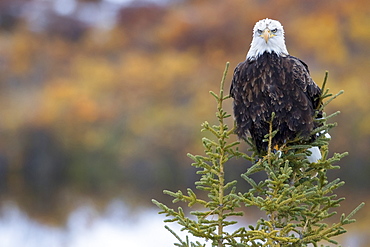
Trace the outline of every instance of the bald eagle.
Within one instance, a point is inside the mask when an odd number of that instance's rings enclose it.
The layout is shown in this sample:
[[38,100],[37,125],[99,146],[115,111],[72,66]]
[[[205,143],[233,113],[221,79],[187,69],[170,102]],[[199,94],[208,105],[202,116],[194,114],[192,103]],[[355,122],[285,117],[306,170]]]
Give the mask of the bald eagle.
[[[264,18],[256,23],[253,30],[253,37],[249,52],[247,53],[246,60],[238,64],[234,71],[230,91],[230,95],[234,98],[233,105],[234,115],[236,122],[236,134],[244,140],[249,133],[260,155],[266,153],[268,143],[263,141],[269,132],[269,124],[273,111],[275,115],[272,128],[278,130],[272,141],[272,146],[279,146],[299,136],[312,141],[311,131],[319,125],[314,120],[315,116],[321,115],[316,111],[319,107],[321,90],[311,78],[308,67],[303,61],[289,54],[285,44],[283,27],[279,21]],[[310,150],[316,153],[312,161],[314,162],[321,158],[318,147]]]

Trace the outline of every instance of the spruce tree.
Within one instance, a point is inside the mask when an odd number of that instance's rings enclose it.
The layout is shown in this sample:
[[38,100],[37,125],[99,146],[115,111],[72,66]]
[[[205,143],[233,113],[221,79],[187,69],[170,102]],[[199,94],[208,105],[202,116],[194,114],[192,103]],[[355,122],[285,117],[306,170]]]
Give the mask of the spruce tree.
[[[333,95],[326,88],[327,72],[322,86],[321,104],[323,117],[315,121],[320,121],[320,126],[313,131],[312,135],[318,135],[317,139],[312,142],[308,142],[298,137],[293,141],[288,142],[275,151],[271,146],[271,140],[278,130],[272,130],[273,114],[271,118],[269,134],[265,136],[265,141],[269,143],[267,154],[263,157],[257,157],[256,148],[250,139],[244,140],[250,145],[251,156],[239,150],[239,141],[231,141],[230,136],[234,135],[234,128],[227,125],[224,121],[232,116],[223,109],[224,100],[231,100],[229,95],[224,95],[224,84],[229,64],[227,63],[221,82],[219,93],[210,92],[217,102],[216,116],[218,120],[217,124],[212,125],[206,121],[202,125],[202,131],[208,132],[213,138],[203,137],[204,155],[187,155],[194,161],[192,165],[198,168],[197,174],[201,175],[199,181],[195,181],[196,189],[205,193],[207,197],[202,199],[196,192],[188,188],[185,194],[181,191],[173,192],[167,190],[163,192],[173,197],[173,203],[186,202],[189,209],[196,205],[200,210],[191,211],[190,215],[186,215],[182,207],[174,209],[153,199],[153,203],[161,209],[160,214],[165,214],[167,218],[164,222],[175,222],[182,226],[182,231],[187,231],[190,235],[204,239],[213,246],[252,246],[293,246],[297,247],[313,245],[317,246],[325,241],[338,246],[332,237],[345,233],[344,226],[355,221],[352,217],[364,204],[360,204],[348,215],[342,214],[338,223],[327,224],[326,220],[336,214],[335,208],[339,207],[344,198],[338,198],[334,191],[345,183],[338,178],[330,182],[326,174],[333,169],[339,169],[337,162],[348,153],[334,153],[333,157],[328,157],[328,147],[330,139],[324,133],[335,127],[336,123],[328,123],[328,120],[340,112],[326,116],[324,109],[329,103],[343,92]],[[237,181],[225,181],[225,168],[230,160],[236,158],[243,159],[252,164],[241,177],[252,187],[246,192],[236,192]],[[265,213],[265,217],[260,218],[255,224],[240,227],[233,231],[226,231],[226,227],[234,225],[243,219],[244,212],[248,212],[248,207],[256,207]],[[173,230],[165,226],[179,240],[175,245],[181,247],[195,247],[206,246],[206,243],[191,242],[187,236],[184,241]],[[314,146],[320,147],[323,157],[315,163],[310,163],[307,158],[310,154],[309,149]],[[266,179],[256,180],[250,176],[256,173],[266,173]]]

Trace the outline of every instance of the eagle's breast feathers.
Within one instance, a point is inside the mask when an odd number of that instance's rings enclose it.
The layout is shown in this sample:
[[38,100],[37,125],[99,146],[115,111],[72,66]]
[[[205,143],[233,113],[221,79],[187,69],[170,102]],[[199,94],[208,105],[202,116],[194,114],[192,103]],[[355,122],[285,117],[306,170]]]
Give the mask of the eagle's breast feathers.
[[248,59],[243,62],[239,63],[234,72],[230,93],[234,100],[234,113],[236,121],[236,132],[239,137],[246,138],[248,132],[249,132],[259,151],[263,151],[267,144],[263,143],[264,136],[268,134],[269,124],[272,112],[276,113],[273,123],[273,128],[279,130],[273,140],[274,144],[281,144],[288,140],[294,139],[297,135],[308,136],[312,131],[315,126],[314,121],[315,112],[318,107],[321,91],[311,78],[306,64],[297,58],[289,55],[284,56],[280,56],[273,52],[270,53],[266,52],[254,59]]

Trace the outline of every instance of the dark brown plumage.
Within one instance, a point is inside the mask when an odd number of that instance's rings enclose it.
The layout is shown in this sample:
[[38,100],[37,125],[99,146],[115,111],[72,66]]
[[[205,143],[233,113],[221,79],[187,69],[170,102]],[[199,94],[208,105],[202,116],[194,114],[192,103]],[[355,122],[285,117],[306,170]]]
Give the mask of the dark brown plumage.
[[317,125],[314,121],[315,112],[318,107],[321,90],[314,82],[310,76],[307,65],[299,59],[290,55],[278,54],[274,52],[265,52],[260,55],[239,63],[235,69],[230,90],[230,94],[234,99],[233,107],[236,124],[236,134],[241,138],[246,138],[249,133],[260,154],[266,152],[267,147],[267,143],[263,141],[265,135],[269,133],[269,123],[272,112],[275,112],[275,117],[273,123],[273,129],[278,131],[272,141],[272,146],[281,145],[287,141],[295,139],[298,135],[310,139],[310,134]]

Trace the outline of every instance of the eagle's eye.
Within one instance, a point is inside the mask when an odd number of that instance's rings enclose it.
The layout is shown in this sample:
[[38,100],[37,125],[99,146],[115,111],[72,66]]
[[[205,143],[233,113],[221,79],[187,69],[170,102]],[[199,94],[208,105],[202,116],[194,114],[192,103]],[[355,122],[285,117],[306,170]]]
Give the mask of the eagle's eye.
[[258,34],[262,34],[263,31],[259,29],[257,30]]
[[276,33],[277,31],[276,27],[275,29],[272,29],[271,31],[272,33]]

